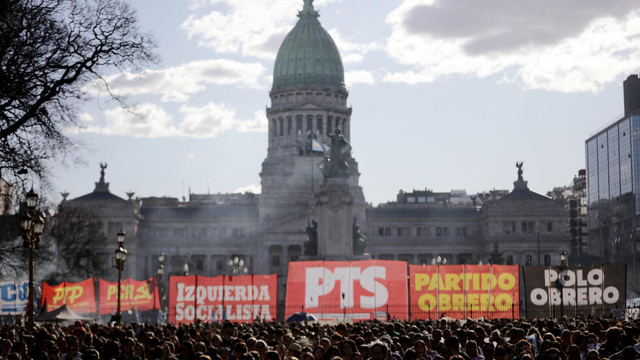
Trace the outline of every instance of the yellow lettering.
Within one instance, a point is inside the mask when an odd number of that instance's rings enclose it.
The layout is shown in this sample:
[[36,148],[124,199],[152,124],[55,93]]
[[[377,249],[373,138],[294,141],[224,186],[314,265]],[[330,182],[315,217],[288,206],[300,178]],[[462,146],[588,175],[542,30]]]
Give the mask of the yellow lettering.
[[513,304],[513,299],[507,294],[501,294],[496,297],[495,301],[495,305],[497,309],[501,311],[505,311],[511,309],[511,308]]
[[423,311],[430,311],[434,309],[436,305],[436,300],[434,296],[430,294],[424,294],[419,297],[418,302],[419,308]]
[[107,300],[110,300],[112,296],[117,296],[117,285],[109,285],[107,289]]
[[458,283],[460,279],[458,274],[445,274],[445,281],[446,285],[445,290],[452,290],[459,291],[461,290],[459,285],[458,284]]
[[430,279],[429,275],[425,274],[416,274],[415,277],[415,288],[416,292],[421,290],[423,286],[425,286],[429,284],[429,279]]
[[450,296],[447,294],[440,294],[439,301],[439,310],[442,311],[447,311],[451,310],[452,306],[451,305]]
[[497,281],[498,283],[499,288],[506,291],[510,290],[514,288],[516,284],[516,280],[514,275],[509,273],[505,273],[500,275]]

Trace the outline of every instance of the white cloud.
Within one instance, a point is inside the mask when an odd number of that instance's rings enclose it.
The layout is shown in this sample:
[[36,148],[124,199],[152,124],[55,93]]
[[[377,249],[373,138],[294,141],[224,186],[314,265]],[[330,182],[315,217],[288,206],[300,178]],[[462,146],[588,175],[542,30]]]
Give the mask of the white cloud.
[[243,121],[238,124],[237,128],[239,132],[267,132],[268,128],[268,122],[265,115],[263,111],[256,111],[254,114],[254,118],[250,120]]
[[[197,93],[205,90],[207,84],[222,85],[238,85],[253,88],[264,88],[265,86],[261,84],[261,80],[266,82],[266,77],[262,78],[266,69],[261,63],[245,63],[224,59],[210,60],[196,61],[160,70],[152,70],[148,69],[136,74],[126,71],[120,74],[111,76],[105,78],[109,84],[112,92],[122,95],[155,94],[162,94],[162,101],[169,102],[186,102],[191,94]],[[104,83],[97,81],[84,88],[92,94],[105,93],[101,88]]]
[[189,153],[187,156],[187,158],[195,158],[195,154],[193,153]]
[[359,71],[349,71],[345,73],[345,81],[347,86],[350,86],[354,84],[360,83],[365,84],[372,85],[376,82],[372,73],[367,71],[357,70]]
[[83,112],[79,114],[79,118],[82,122],[86,123],[93,122],[94,120],[93,116],[90,114],[86,112]]
[[[400,63],[408,66],[408,70],[388,73],[382,81],[412,84],[433,81],[441,77],[456,74],[484,77],[513,69],[515,78],[508,80],[520,82],[524,88],[553,90],[565,92],[586,91],[596,92],[622,75],[638,71],[637,59],[640,54],[640,4],[630,0],[612,0],[612,2],[568,0],[564,1],[541,0],[537,2],[513,2],[506,0],[492,0],[484,2],[461,0],[436,1],[428,0],[406,0],[385,19],[393,28],[385,48],[388,55]],[[454,13],[456,21],[449,21]]]
[[171,137],[178,138],[194,138],[198,139],[215,137],[222,132],[234,129],[241,132],[266,132],[266,119],[259,111],[255,113],[253,119],[237,119],[235,110],[224,104],[210,103],[202,107],[182,105],[178,111],[183,117],[177,122],[173,116],[156,104],[146,103],[140,105],[133,111],[125,111],[120,108],[105,110],[104,125],[86,125],[80,128],[68,129],[72,132],[85,132],[145,138]]
[[234,190],[233,193],[244,193],[248,192],[256,194],[260,194],[261,192],[261,185],[251,184],[243,187],[240,187]]
[[[218,53],[239,53],[246,56],[254,56],[266,59],[274,59],[279,48],[286,35],[292,28],[296,21],[297,12],[302,8],[303,2],[299,0],[274,0],[266,1],[244,0],[192,0],[191,9],[196,12],[188,17],[181,26],[187,31],[189,38],[196,38],[200,46],[212,48]],[[345,62],[360,62],[364,54],[375,48],[380,48],[379,44],[359,44],[344,40],[335,29],[331,29],[330,33],[341,52]],[[208,5],[220,5],[225,4],[224,11],[214,10],[202,15],[200,11]],[[315,8],[323,12],[323,5],[340,0],[315,1]]]

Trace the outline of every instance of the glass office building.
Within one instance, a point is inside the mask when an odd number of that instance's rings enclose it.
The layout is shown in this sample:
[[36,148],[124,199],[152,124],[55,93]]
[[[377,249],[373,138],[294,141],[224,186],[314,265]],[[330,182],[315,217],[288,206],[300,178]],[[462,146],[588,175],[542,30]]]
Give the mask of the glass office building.
[[588,138],[585,143],[587,180],[588,223],[590,241],[589,254],[605,257],[612,261],[618,256],[623,255],[630,247],[636,236],[636,229],[640,223],[640,78],[636,75],[630,75],[624,83],[624,97],[625,113],[624,117]]

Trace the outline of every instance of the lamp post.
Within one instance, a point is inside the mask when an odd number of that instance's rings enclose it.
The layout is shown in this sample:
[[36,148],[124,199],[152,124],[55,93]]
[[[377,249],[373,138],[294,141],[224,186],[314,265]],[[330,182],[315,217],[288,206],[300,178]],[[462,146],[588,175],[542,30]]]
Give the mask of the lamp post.
[[563,248],[563,250],[560,254],[560,272],[558,276],[559,287],[561,300],[561,318],[564,317],[564,295],[563,297],[564,281],[565,281],[563,273],[567,264],[567,255]]
[[164,268],[165,254],[161,252],[158,256],[158,264],[157,275],[158,291],[159,295],[160,311],[162,311],[163,305],[163,284]]
[[189,274],[190,269],[188,264],[186,261],[183,266],[183,276],[188,276]]
[[248,273],[248,269],[245,265],[244,260],[240,259],[236,256],[234,259],[230,259],[228,263],[230,269],[232,273],[232,275],[242,274],[246,274]]
[[44,227],[45,222],[43,217],[36,208],[38,199],[38,195],[32,189],[26,194],[27,212],[19,219],[19,224],[22,231],[23,243],[24,247],[28,248],[29,256],[29,285],[27,311],[27,328],[32,329],[34,325],[34,251],[38,246]]
[[115,266],[118,271],[118,280],[117,303],[117,312],[115,318],[116,323],[120,324],[121,322],[121,277],[124,267],[128,253],[128,251],[124,248],[125,234],[121,229],[117,236],[118,248],[115,252]]
[[438,255],[437,258],[432,259],[432,265],[437,265],[437,274],[436,289],[437,293],[436,297],[436,317],[440,317],[439,301],[440,299],[439,294],[440,273],[439,266],[442,265],[446,265],[447,263],[447,259]]

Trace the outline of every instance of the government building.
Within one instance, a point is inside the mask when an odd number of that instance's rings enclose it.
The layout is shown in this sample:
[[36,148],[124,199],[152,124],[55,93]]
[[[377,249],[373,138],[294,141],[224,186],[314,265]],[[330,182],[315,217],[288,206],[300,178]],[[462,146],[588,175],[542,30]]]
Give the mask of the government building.
[[[261,194],[190,194],[186,200],[163,197],[136,198],[130,193],[127,199],[111,193],[104,172],[92,193],[62,202],[61,206],[77,206],[92,210],[103,221],[107,239],[114,239],[121,227],[127,235],[126,246],[129,252],[124,276],[143,280],[157,274],[159,253],[165,253],[165,289],[168,275],[194,274],[212,276],[230,273],[229,260],[237,257],[243,261],[249,274],[279,274],[279,297],[283,299],[288,263],[304,256],[305,230],[316,217],[316,194],[324,180],[318,165],[324,158],[322,145],[331,146],[329,135],[340,129],[346,141],[350,142],[352,121],[359,121],[348,101],[349,92],[345,85],[343,65],[339,51],[330,35],[320,24],[318,12],[309,0],[305,0],[296,25],[284,39],[276,58],[270,95],[271,103],[266,112],[268,123],[268,152],[261,169]],[[464,191],[436,192],[428,190],[399,191],[394,201],[374,206],[366,204],[364,189],[359,184],[360,169],[355,158],[346,155],[347,177],[354,223],[358,223],[369,241],[365,252],[374,259],[403,260],[411,264],[429,264],[439,261],[448,264],[486,264],[559,265],[561,251],[570,251],[571,241],[567,233],[567,210],[563,199],[555,199],[530,191],[520,162],[514,172],[513,189],[469,195]],[[416,179],[418,188],[424,180]]]

